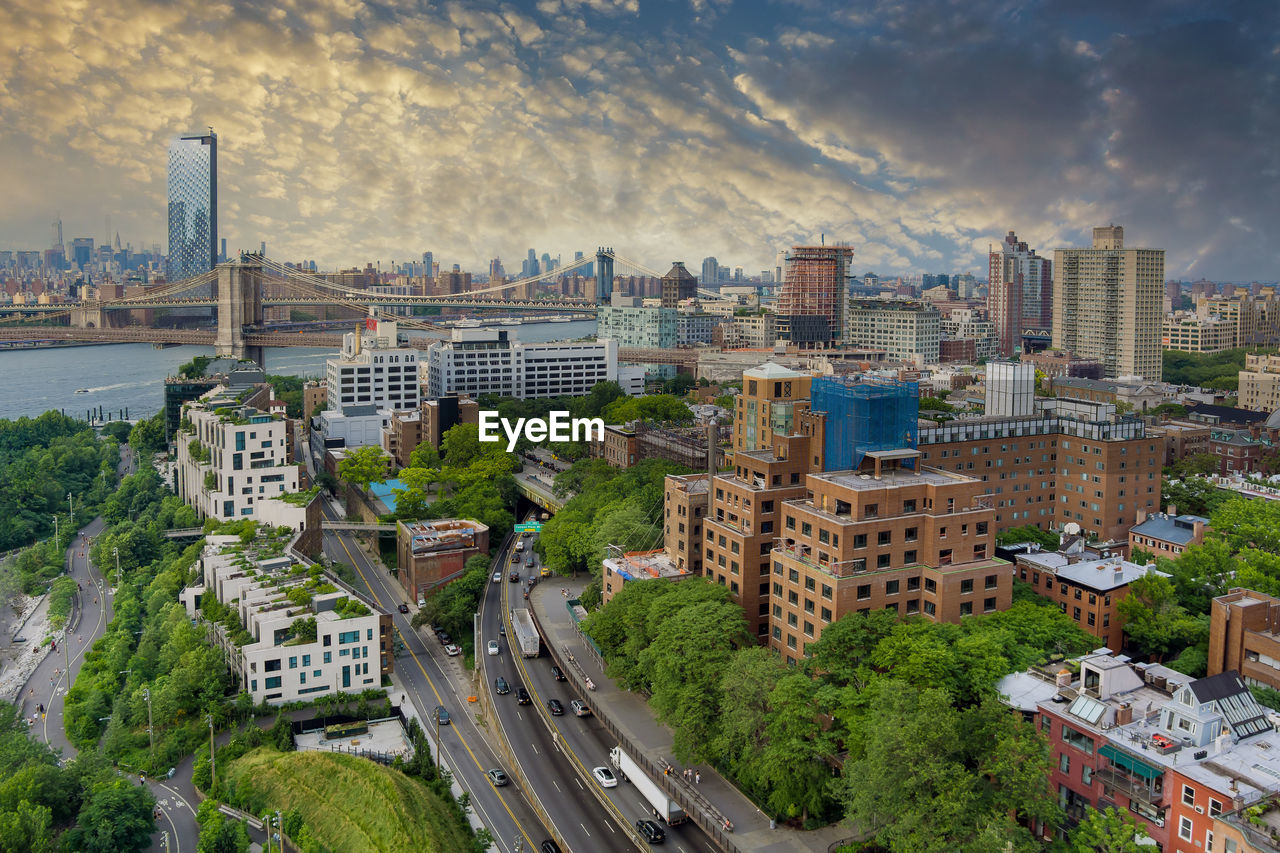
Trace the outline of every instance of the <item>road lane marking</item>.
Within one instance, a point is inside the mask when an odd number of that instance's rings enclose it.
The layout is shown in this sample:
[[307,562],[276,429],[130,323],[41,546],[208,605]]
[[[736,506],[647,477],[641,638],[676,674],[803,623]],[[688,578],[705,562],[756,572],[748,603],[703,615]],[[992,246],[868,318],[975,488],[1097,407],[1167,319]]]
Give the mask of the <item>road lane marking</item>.
[[580,826],[589,838],[590,836],[591,838],[591,833],[586,829],[585,824],[580,822]]
[[[417,655],[406,641],[405,647],[422,674],[437,700],[438,704],[443,705],[443,700],[439,691]],[[334,535],[365,583],[378,606],[382,607],[381,602],[377,597],[355,558],[347,546],[344,537]],[[502,795],[494,790],[497,798],[515,826],[532,848],[534,842],[522,824],[516,817]],[[462,734],[455,726],[448,727],[455,730],[459,740],[479,772],[484,776],[486,772]],[[443,736],[437,744],[437,749],[444,754]],[[479,809],[479,798],[473,798]]]

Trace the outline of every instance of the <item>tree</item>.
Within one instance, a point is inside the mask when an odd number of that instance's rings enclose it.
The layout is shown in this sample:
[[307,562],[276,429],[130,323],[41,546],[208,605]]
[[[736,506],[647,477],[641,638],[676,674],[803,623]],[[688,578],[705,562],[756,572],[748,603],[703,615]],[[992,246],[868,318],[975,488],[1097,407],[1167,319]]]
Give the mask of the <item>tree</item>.
[[1179,481],[1165,480],[1162,484],[1162,503],[1166,505],[1175,504],[1180,512],[1211,516],[1218,507],[1235,498],[1232,493],[1218,488],[1202,478],[1193,477]]
[[[486,444],[480,442],[478,425],[461,423],[448,429],[442,437],[440,451],[447,465],[455,469],[463,469],[485,453]],[[489,445],[495,447],[505,447],[505,442],[499,441]]]
[[65,847],[89,853],[123,853],[146,850],[150,845],[150,837],[154,830],[154,798],[145,786],[131,784],[124,779],[115,779],[101,785],[93,791],[81,809],[77,819],[77,826],[67,833],[65,839]]
[[1172,651],[1177,651],[1206,637],[1208,632],[1207,618],[1191,616],[1178,602],[1175,587],[1170,579],[1154,573],[1150,573],[1129,583],[1129,594],[1117,604],[1117,609],[1125,618],[1124,630],[1129,639],[1143,651],[1161,660]]
[[1071,834],[1069,840],[1071,853],[1142,853],[1151,847],[1140,842],[1149,837],[1144,826],[1136,822],[1126,814],[1110,806],[1103,811],[1092,809]]
[[162,411],[150,418],[141,420],[133,426],[129,434],[128,442],[130,446],[140,454],[153,454],[164,450],[167,445],[164,420],[164,412]]
[[1058,534],[1051,531],[1042,530],[1032,525],[1008,529],[997,534],[997,545],[1011,545],[1029,542],[1038,544],[1045,550],[1056,551],[1060,545],[1060,538]]
[[1219,469],[1219,458],[1212,454],[1201,452],[1177,459],[1171,467],[1171,476],[1181,480],[1189,477],[1216,474]]
[[277,716],[273,725],[267,732],[267,742],[282,752],[293,751],[294,743],[291,720],[281,711]]
[[386,478],[387,456],[380,446],[370,445],[358,448],[347,455],[338,465],[338,475],[341,479],[363,491],[373,482],[383,482]]
[[[215,811],[209,819],[201,824],[197,849],[197,853],[248,853],[251,847],[251,841],[243,821],[228,818]],[[210,800],[205,802],[215,802]]]
[[128,442],[129,436],[134,426],[125,421],[114,421],[103,426],[103,434],[114,439],[119,443],[123,444]]

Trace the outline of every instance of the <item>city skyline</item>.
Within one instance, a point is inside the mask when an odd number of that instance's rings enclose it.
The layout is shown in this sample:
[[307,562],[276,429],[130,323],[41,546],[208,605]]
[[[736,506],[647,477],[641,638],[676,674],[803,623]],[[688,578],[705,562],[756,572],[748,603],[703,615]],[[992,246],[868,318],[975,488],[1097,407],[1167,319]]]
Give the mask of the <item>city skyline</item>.
[[[53,212],[94,224],[110,214],[115,230],[141,244],[165,242],[164,153],[168,138],[213,125],[222,137],[219,230],[231,250],[267,243],[281,260],[313,259],[330,268],[369,260],[408,261],[426,251],[478,271],[499,255],[511,269],[529,246],[563,256],[604,243],[655,268],[714,255],[753,274],[773,268],[777,249],[828,239],[853,245],[859,269],[908,273],[982,270],[988,246],[1012,229],[1043,252],[1083,244],[1096,223],[1125,222],[1135,245],[1167,247],[1170,278],[1276,279],[1276,154],[1262,140],[1272,135],[1275,12],[1250,5],[1141,5],[1089,13],[1051,3],[956,10],[944,4],[871,4],[852,10],[816,3],[760,8],[698,2],[690,13],[630,1],[455,5],[412,13],[321,3],[299,14],[177,3],[160,10],[125,0],[94,10],[23,2],[0,40],[6,90],[0,94],[0,173],[13,201],[0,216],[3,243],[44,248]],[[67,237],[98,232],[70,225]]]

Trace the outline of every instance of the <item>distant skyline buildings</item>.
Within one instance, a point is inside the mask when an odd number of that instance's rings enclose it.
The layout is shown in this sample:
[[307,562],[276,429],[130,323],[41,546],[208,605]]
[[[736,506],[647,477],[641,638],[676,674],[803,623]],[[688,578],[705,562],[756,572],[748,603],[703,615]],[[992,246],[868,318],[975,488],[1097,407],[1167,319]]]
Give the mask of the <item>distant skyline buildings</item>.
[[1049,329],[1052,322],[1052,261],[1041,256],[1024,241],[1020,241],[1014,231],[1010,230],[998,246],[989,253],[988,284],[988,309],[990,318],[995,326],[999,343],[999,355],[1010,357],[1020,345],[1024,328]]
[[170,143],[168,151],[168,272],[170,280],[180,280],[209,271],[217,262],[220,246],[218,235],[217,135],[211,131],[207,134],[179,137]]

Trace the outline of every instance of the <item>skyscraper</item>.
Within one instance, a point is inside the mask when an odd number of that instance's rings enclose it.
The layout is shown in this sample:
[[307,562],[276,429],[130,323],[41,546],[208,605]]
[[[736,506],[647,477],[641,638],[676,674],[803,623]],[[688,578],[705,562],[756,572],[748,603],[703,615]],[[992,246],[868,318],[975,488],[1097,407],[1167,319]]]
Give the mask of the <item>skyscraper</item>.
[[180,137],[170,143],[168,154],[168,193],[169,279],[180,280],[211,270],[217,261],[219,243],[217,233],[217,137],[214,132],[203,135]]
[[[846,278],[854,253],[853,247],[837,245],[833,246],[794,246],[786,256],[783,283],[776,308],[779,319],[779,337],[798,343],[822,344],[840,340],[844,335],[845,302],[847,297]],[[821,317],[825,322],[825,330],[811,322],[797,321],[794,317]],[[819,332],[817,338],[807,330],[800,341],[801,327]]]
[[1054,254],[1052,335],[1054,347],[1103,364],[1105,377],[1139,376],[1151,382],[1162,379],[1162,306],[1164,275],[1164,249],[1124,249],[1123,227],[1112,225],[1093,229],[1093,248],[1057,249]]
[[719,281],[719,267],[717,259],[713,256],[708,256],[702,262],[701,281],[704,287],[711,287],[716,285]]
[[1025,242],[1019,241],[1014,231],[1009,231],[997,250],[989,252],[988,310],[999,340],[999,354],[1010,357],[1020,345],[1023,327],[1046,330],[1052,323],[1052,263],[1046,258],[1041,257]]
[[696,297],[697,279],[689,273],[682,262],[674,262],[670,271],[662,277],[661,290],[661,308],[677,308],[681,301]]

